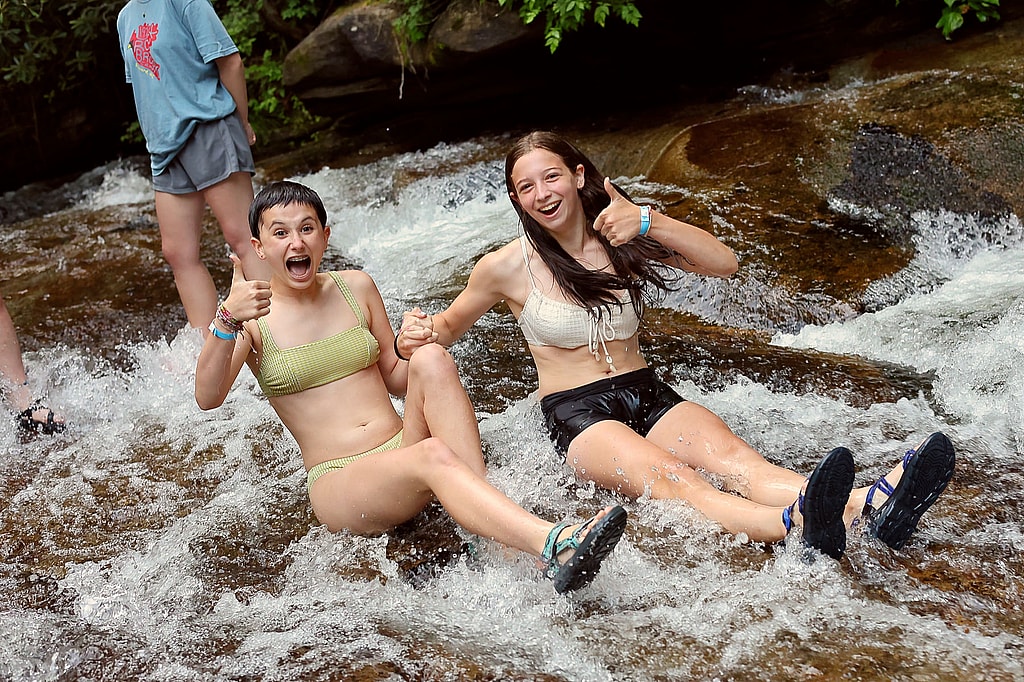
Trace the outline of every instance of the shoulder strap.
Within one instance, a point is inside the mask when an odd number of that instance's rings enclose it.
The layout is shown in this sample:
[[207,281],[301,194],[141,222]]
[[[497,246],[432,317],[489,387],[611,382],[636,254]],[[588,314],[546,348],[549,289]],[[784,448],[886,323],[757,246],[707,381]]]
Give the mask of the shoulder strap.
[[273,337],[265,316],[257,319],[256,322],[261,335],[261,357],[265,357],[269,354],[280,352]]
[[339,289],[346,299],[353,311],[361,327],[367,328],[367,324],[362,312],[361,308],[351,291],[343,279],[340,272],[330,270],[329,274],[335,282]]
[[530,267],[530,258],[528,253],[526,236],[524,235],[519,238],[521,246],[525,265],[529,276],[532,289],[536,289],[535,280]]

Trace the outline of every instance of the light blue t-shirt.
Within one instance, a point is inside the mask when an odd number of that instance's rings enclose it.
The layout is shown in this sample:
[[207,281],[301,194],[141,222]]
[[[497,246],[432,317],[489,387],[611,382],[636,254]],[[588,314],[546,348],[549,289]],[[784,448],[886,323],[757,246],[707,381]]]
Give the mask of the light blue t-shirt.
[[130,0],[118,14],[117,27],[127,82],[131,83],[141,129],[146,140],[154,176],[163,171],[189,138],[198,123],[221,119],[235,111],[236,103],[220,79],[214,59],[238,52],[237,48],[208,0]]

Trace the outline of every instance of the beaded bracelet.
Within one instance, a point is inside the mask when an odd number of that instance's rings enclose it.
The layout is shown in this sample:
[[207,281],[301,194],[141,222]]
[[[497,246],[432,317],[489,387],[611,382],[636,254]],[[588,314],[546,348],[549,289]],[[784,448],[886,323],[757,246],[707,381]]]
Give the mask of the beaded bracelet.
[[216,319],[220,321],[233,332],[237,333],[242,330],[242,322],[236,319],[228,310],[222,302],[216,312]]

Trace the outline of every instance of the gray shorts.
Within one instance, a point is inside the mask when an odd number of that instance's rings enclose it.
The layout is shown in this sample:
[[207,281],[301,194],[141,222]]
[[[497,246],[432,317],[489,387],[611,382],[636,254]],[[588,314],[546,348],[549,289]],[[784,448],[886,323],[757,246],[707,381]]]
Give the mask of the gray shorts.
[[187,194],[201,191],[226,179],[233,173],[243,171],[254,175],[255,167],[251,150],[241,120],[233,113],[227,117],[209,122],[199,123],[184,146],[163,172],[153,177],[153,186],[156,191],[174,194]]

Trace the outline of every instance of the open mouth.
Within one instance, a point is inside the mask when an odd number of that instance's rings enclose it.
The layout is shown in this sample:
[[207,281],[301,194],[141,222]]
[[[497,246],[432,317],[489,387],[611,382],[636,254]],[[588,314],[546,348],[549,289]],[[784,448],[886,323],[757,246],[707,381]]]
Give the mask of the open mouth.
[[301,277],[307,274],[310,270],[312,261],[309,256],[298,256],[287,259],[286,263],[286,267],[290,275],[294,277]]
[[548,216],[552,215],[560,207],[561,201],[558,201],[543,207],[541,207],[537,210],[543,215]]

